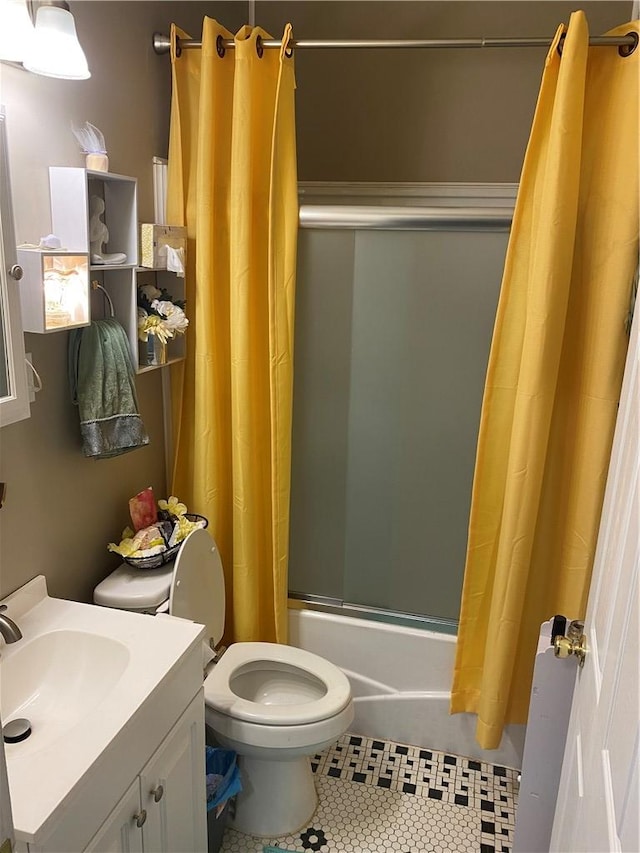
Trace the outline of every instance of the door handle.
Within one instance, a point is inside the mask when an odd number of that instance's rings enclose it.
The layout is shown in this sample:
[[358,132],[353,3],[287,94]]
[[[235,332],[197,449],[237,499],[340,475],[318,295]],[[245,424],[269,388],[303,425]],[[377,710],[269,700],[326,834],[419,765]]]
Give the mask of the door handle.
[[573,655],[577,658],[580,667],[583,667],[587,651],[586,635],[584,633],[584,622],[577,620],[573,620],[569,625],[566,637],[560,634],[553,637],[553,644],[555,656],[563,659]]
[[134,814],[133,819],[135,822],[137,827],[140,828],[143,826],[146,821],[147,817],[147,813],[145,809],[141,809],[138,813]]
[[154,802],[157,803],[161,800],[164,794],[164,787],[160,784],[155,788],[151,789],[150,793],[153,797]]

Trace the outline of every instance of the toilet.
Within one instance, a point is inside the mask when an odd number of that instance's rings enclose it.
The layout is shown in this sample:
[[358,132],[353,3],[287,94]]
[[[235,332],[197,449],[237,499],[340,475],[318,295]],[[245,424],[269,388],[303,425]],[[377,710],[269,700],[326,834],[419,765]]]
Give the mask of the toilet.
[[[208,665],[204,686],[206,725],[213,730],[218,745],[237,751],[243,785],[230,826],[244,833],[265,837],[287,835],[307,826],[317,806],[317,795],[309,758],[332,744],[350,727],[354,713],[349,681],[340,669],[317,655],[291,646],[262,642],[235,643]],[[94,603],[104,606],[150,614],[166,613],[206,625],[210,645],[214,650],[222,638],[224,628],[225,596],[222,564],[215,542],[206,529],[196,529],[187,536],[174,562],[156,569],[144,570],[123,564],[94,589]]]

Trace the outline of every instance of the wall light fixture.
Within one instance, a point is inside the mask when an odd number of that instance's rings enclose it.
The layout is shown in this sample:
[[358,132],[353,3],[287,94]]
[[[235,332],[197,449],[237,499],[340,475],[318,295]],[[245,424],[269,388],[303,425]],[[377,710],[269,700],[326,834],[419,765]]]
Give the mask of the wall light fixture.
[[91,77],[85,55],[78,40],[74,19],[65,0],[39,0],[31,3],[31,8],[35,10],[35,24],[33,35],[28,44],[22,60],[24,67],[33,73],[57,78],[81,80]]

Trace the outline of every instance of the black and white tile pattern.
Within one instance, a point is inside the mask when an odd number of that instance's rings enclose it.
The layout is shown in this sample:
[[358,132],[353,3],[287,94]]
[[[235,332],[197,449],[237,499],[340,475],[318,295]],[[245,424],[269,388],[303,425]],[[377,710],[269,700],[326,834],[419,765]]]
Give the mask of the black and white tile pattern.
[[420,853],[427,851],[434,853],[510,853],[517,805],[517,770],[418,747],[347,734],[334,747],[312,758],[320,802],[310,825],[298,834],[270,840],[254,839],[228,829],[221,853],[261,853],[268,846],[288,851],[303,851],[358,853]]

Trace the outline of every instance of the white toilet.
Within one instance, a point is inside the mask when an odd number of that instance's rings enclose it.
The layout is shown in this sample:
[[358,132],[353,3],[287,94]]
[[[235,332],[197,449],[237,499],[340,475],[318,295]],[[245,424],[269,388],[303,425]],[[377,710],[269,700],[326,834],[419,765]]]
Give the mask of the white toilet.
[[[349,728],[354,716],[349,680],[337,667],[317,655],[289,646],[254,641],[231,645],[215,663],[210,663],[204,683],[206,724],[214,731],[217,743],[238,753],[243,785],[231,825],[242,832],[263,837],[286,835],[308,825],[318,803],[309,757],[335,742]],[[212,648],[220,642],[224,627],[225,597],[222,565],[216,544],[207,530],[197,529],[186,538],[175,561],[158,569],[142,570],[123,564],[96,587],[93,600],[99,605],[151,614],[164,612],[206,625]]]

